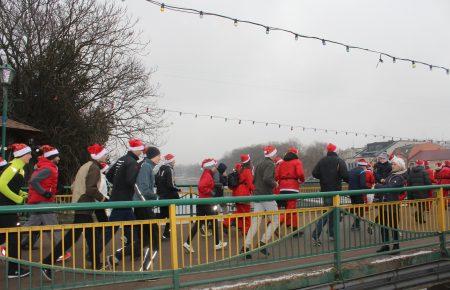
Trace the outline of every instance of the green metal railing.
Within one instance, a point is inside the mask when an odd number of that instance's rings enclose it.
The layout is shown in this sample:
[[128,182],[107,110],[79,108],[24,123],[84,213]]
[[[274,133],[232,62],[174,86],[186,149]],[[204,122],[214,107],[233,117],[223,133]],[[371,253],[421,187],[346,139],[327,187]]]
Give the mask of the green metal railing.
[[[80,275],[85,278],[69,284],[65,279],[62,284],[51,284],[53,288],[72,288],[76,286],[98,285],[127,282],[149,279],[160,278],[160,282],[154,289],[174,289],[247,278],[258,275],[264,275],[328,265],[333,265],[333,275],[324,275],[320,283],[328,283],[357,277],[374,270],[368,268],[357,273],[346,267],[351,262],[378,257],[385,253],[371,253],[374,247],[393,244],[382,240],[374,234],[365,234],[370,229],[375,232],[389,232],[400,237],[395,241],[407,245],[400,250],[407,251],[424,248],[437,247],[439,255],[433,255],[435,259],[448,258],[448,248],[449,242],[447,238],[450,228],[450,218],[448,210],[449,197],[443,197],[443,189],[450,189],[450,185],[437,185],[391,189],[343,191],[278,195],[265,195],[257,196],[145,201],[27,205],[0,207],[0,215],[4,214],[69,211],[126,208],[157,207],[169,206],[171,215],[169,221],[176,235],[170,239],[170,267],[155,271],[124,274],[115,272],[65,268],[56,266],[51,266],[63,272],[65,276]],[[249,203],[295,199],[304,200],[314,198],[333,198],[333,205],[279,211],[274,213],[260,214],[265,223],[277,215],[287,217],[291,214],[296,213],[300,222],[298,228],[287,228],[285,224],[278,227],[279,237],[264,245],[258,245],[246,253],[230,254],[224,258],[208,262],[200,261],[196,264],[185,264],[183,258],[179,256],[180,252],[179,238],[184,239],[182,234],[184,225],[194,222],[195,217],[176,217],[176,208],[184,206],[212,205],[227,203]],[[438,190],[437,198],[414,201],[397,201],[357,205],[341,204],[341,197],[365,194],[391,194],[415,191]],[[315,245],[312,236],[320,224],[331,217],[333,221],[334,239],[329,235],[322,239],[322,245]],[[39,287],[29,281],[11,286],[5,276],[5,289],[29,289],[46,287],[41,278]],[[434,220],[428,220],[427,224],[414,223],[414,216],[424,207],[428,207],[427,217]],[[215,271],[231,271],[240,267],[247,268],[248,274],[231,273],[224,275],[214,275]],[[21,264],[36,269],[42,268],[41,264],[17,260]],[[362,230],[352,233],[352,224],[358,219]],[[225,217],[238,219],[255,214],[232,214]],[[204,217],[205,221],[221,221],[225,216]],[[274,264],[270,268],[263,271],[251,267]],[[269,257],[262,257],[260,252],[265,249],[273,254]],[[210,273],[210,277],[188,278],[202,273]],[[249,261],[244,258],[249,254],[257,257]],[[389,221],[380,220],[386,211]],[[234,238],[238,239],[238,235],[228,232]],[[235,242],[236,250],[241,243]],[[219,226],[223,237],[223,226]],[[314,259],[305,263],[303,259]],[[291,261],[298,261],[294,266]]]

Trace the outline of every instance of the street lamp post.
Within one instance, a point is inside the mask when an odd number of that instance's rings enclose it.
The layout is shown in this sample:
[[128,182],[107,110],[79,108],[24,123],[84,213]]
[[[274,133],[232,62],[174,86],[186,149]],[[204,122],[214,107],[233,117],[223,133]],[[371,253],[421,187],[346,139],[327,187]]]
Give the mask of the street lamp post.
[[5,153],[6,143],[6,125],[7,119],[8,97],[8,91],[14,77],[14,73],[15,73],[14,69],[8,64],[5,64],[1,66],[1,82],[3,89],[3,99],[2,122],[2,147],[1,151],[3,159],[7,158]]

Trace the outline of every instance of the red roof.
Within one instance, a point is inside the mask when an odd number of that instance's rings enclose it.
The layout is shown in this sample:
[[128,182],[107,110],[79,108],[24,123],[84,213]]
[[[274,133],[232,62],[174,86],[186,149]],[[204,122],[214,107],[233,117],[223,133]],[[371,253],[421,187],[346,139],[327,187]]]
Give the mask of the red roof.
[[421,151],[412,158],[415,160],[420,160],[435,161],[450,160],[450,149],[442,149],[440,150],[427,150]]
[[[11,119],[7,119],[6,123],[6,127],[10,129],[22,130],[27,131],[38,132],[42,132],[42,131],[31,126],[15,121]],[[1,114],[0,116],[0,126],[2,126],[3,122],[2,124]]]

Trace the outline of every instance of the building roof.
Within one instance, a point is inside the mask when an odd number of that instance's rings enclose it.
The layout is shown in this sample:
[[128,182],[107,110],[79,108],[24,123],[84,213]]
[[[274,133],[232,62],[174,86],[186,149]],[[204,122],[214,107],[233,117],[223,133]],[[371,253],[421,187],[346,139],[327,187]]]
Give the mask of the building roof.
[[438,150],[427,150],[421,151],[417,154],[414,157],[415,160],[419,160],[436,161],[450,160],[450,149],[442,149]]
[[[10,129],[22,130],[25,131],[38,132],[42,132],[42,131],[31,126],[15,121],[11,119],[7,119],[6,123],[6,127]],[[3,124],[1,117],[0,115],[0,126],[4,125]]]
[[390,140],[392,141],[380,142],[376,142],[367,144],[367,146],[354,157],[377,157],[380,153],[385,152],[389,148],[397,142],[395,141]]

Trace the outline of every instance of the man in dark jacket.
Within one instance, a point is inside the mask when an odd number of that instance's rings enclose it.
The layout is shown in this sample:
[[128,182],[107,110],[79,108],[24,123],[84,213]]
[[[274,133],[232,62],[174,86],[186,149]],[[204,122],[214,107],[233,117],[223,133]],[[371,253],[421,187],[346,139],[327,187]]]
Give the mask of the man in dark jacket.
[[[357,167],[353,168],[349,173],[349,190],[357,190],[368,189],[366,182],[366,170],[368,163],[363,159],[359,159],[357,162]],[[354,204],[364,204],[364,197],[362,193],[357,195],[350,195],[351,203]],[[352,231],[360,230],[360,219],[356,218],[351,228]],[[361,216],[365,208],[360,208],[354,213]]]
[[[276,148],[273,146],[266,146],[264,149],[264,153],[265,159],[256,166],[254,178],[255,189],[252,195],[273,195],[273,189],[279,185],[275,180],[275,166],[274,162],[277,152]],[[262,218],[262,216],[252,216],[251,225],[246,237],[244,246],[240,253],[245,253],[249,251],[253,242],[254,235],[256,234],[259,229]],[[278,227],[279,223],[279,219],[278,215],[274,215],[272,221],[263,235],[260,241],[257,245],[258,247],[262,247],[269,242],[274,232]],[[275,211],[279,210],[275,201],[266,201],[262,202],[252,202],[253,212]],[[269,255],[269,253],[265,247],[260,251],[265,255]],[[250,259],[251,255],[247,254],[245,258]]]
[[[416,160],[416,165],[410,169],[408,174],[407,181],[408,186],[418,186],[431,185],[431,181],[428,173],[425,169],[424,161],[420,160]],[[415,218],[416,222],[421,223],[426,223],[424,218],[423,213],[426,207],[424,202],[420,202],[416,205],[418,206],[418,210],[415,214]],[[408,199],[412,200],[419,199],[424,199],[428,198],[428,190],[422,191],[414,191],[408,192]]]
[[[320,181],[321,192],[336,191],[342,191],[342,181],[348,182],[349,175],[346,164],[336,153],[337,149],[336,145],[329,143],[326,148],[327,150],[327,156],[326,156],[320,160],[313,170],[312,175]],[[312,235],[314,244],[317,246],[321,246],[320,236],[324,225],[329,221],[329,238],[334,240],[334,221],[333,214],[330,213],[319,221]],[[324,198],[324,206],[332,206],[332,197]]]
[[384,181],[390,174],[392,170],[392,166],[390,162],[389,161],[389,157],[387,153],[383,151],[377,158],[377,162],[374,166],[374,171],[376,182],[377,183],[384,183]]
[[[118,160],[113,167],[107,174],[107,179],[113,184],[110,201],[132,201],[135,191],[135,185],[139,170],[139,165],[137,161],[142,154],[144,149],[144,145],[142,141],[138,139],[131,139],[129,142],[129,150],[126,155],[118,159]],[[131,221],[136,219],[132,208],[117,208],[112,210],[109,220],[110,222],[125,221]],[[118,263],[120,259],[116,258],[121,256],[121,251],[125,250],[126,254],[130,254],[129,249],[134,241],[132,241],[130,226],[124,226],[124,234],[127,240],[125,247],[116,251],[115,260],[113,256],[108,256],[107,261],[110,267],[114,263]],[[107,227],[105,231],[105,244],[107,244],[113,236],[111,227]],[[118,230],[118,226],[114,228],[114,233]]]
[[[181,190],[175,186],[174,177],[175,156],[172,154],[166,154],[163,159],[164,164],[160,168],[155,178],[157,190],[157,194],[160,199],[179,199],[179,194],[177,193]],[[160,207],[160,218],[169,218],[169,207]],[[170,223],[166,223],[162,238],[167,240],[170,236]]]

